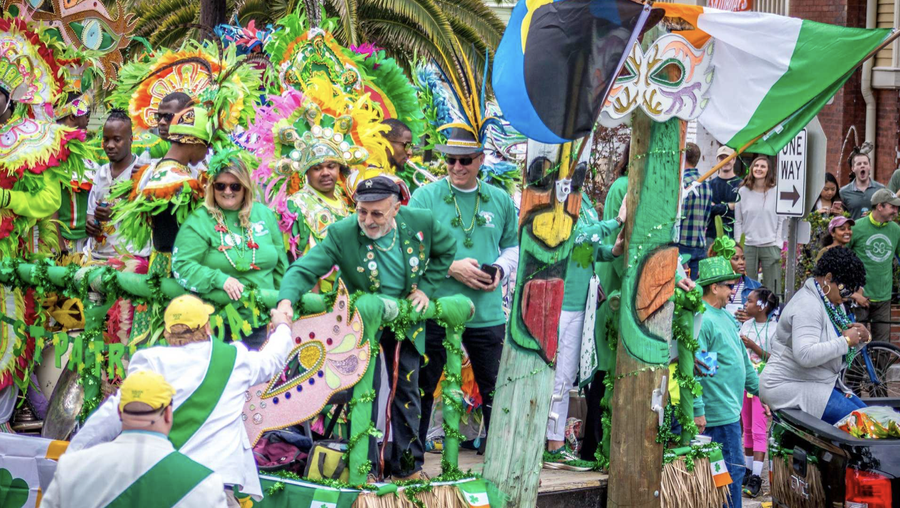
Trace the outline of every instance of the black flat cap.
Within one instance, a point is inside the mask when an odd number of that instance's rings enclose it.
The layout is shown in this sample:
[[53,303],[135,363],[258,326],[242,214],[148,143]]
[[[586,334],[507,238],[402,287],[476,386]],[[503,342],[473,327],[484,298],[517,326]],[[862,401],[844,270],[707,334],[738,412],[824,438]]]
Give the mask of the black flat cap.
[[356,186],[355,199],[356,202],[368,202],[379,201],[394,196],[400,198],[401,194],[399,186],[390,178],[386,176],[380,175],[362,181]]

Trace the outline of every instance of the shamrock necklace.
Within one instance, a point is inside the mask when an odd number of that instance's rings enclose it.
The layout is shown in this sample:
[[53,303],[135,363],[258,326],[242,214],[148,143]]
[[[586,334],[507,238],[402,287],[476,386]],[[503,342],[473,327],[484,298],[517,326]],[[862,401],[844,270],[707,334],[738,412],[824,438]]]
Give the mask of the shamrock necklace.
[[[220,237],[220,245],[217,249],[224,254],[227,260],[236,271],[245,272],[251,270],[261,270],[256,264],[256,254],[259,246],[253,239],[252,227],[248,227],[246,231],[248,240],[245,244],[241,242],[241,237],[237,234],[231,232],[226,221],[219,219],[215,228]],[[225,243],[226,233],[232,244],[237,247],[238,258],[237,263],[231,258],[228,251],[233,248]],[[249,264],[245,258],[246,248],[250,248],[252,252]]]
[[475,207],[470,225],[467,228],[462,218],[462,214],[456,196],[448,177],[447,182],[450,194],[445,198],[445,202],[454,204],[456,213],[456,217],[450,221],[452,226],[461,228],[465,236],[464,246],[470,248],[474,246],[474,242],[472,236],[475,226],[484,226],[487,220],[479,214],[481,198],[481,181],[477,182]]

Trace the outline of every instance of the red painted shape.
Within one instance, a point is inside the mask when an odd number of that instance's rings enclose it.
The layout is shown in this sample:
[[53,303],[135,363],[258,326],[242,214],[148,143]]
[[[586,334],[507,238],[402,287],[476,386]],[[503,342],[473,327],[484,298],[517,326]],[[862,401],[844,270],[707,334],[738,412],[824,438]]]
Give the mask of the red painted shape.
[[529,333],[538,341],[548,360],[554,361],[557,352],[558,342],[558,327],[564,293],[564,280],[557,278],[546,280],[538,279],[527,282],[524,287],[522,302],[522,316]]

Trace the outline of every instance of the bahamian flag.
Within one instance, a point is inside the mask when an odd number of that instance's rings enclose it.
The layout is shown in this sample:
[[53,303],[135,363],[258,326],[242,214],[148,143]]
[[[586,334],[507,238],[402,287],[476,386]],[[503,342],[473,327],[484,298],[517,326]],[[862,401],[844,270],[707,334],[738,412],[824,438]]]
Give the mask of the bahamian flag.
[[650,15],[650,7],[630,0],[518,0],[496,53],[492,76],[493,89],[504,117],[517,130],[529,138],[545,143],[558,144],[584,137],[591,132],[602,106],[632,47]]

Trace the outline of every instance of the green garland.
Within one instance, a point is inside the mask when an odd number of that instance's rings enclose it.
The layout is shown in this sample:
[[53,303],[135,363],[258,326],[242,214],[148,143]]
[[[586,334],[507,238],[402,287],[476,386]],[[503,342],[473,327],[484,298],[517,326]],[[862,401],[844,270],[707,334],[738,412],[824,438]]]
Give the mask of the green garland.
[[701,445],[693,445],[689,447],[665,450],[663,457],[663,465],[671,463],[683,456],[685,461],[685,466],[688,472],[693,472],[696,460],[701,459],[708,458],[713,451],[721,450],[721,444],[714,442]]

